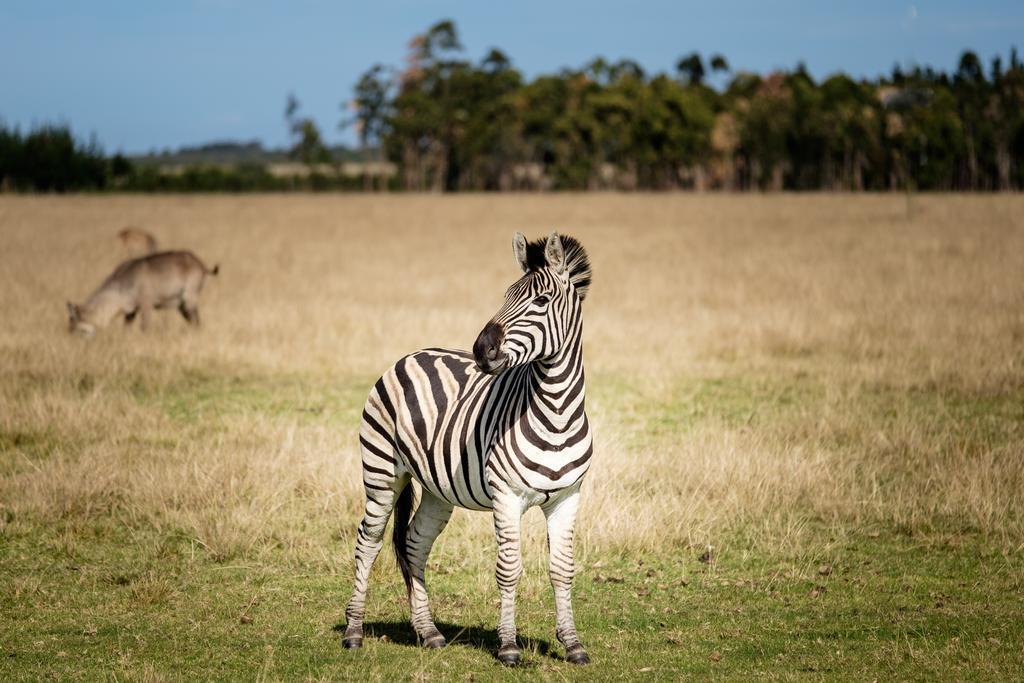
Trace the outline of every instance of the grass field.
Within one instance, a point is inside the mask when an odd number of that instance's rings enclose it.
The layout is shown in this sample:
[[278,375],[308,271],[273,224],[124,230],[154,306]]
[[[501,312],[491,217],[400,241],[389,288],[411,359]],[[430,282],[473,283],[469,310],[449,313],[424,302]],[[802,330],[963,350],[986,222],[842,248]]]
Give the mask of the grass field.
[[[1017,196],[749,196],[617,195],[396,197],[392,196],[0,197],[0,679],[299,680],[673,679],[684,676],[856,679],[1016,679],[1024,668],[1024,200]],[[516,275],[510,245],[514,230],[538,237],[554,229],[579,237],[590,253],[596,277],[585,307],[588,408],[596,431],[596,458],[584,488],[577,555],[576,620],[594,663],[583,670],[564,663],[556,639],[540,511],[528,513],[518,617],[526,664],[514,672],[497,664],[495,550],[489,515],[459,511],[439,541],[427,571],[436,618],[451,646],[439,652],[416,648],[398,571],[387,548],[374,568],[363,651],[342,651],[339,631],[350,589],[354,535],[362,504],[356,432],[363,399],[378,374],[405,352],[430,345],[468,348]],[[222,270],[202,294],[203,329],[191,332],[176,313],[160,313],[148,334],[117,324],[89,340],[67,335],[64,300],[82,301],[122,257],[114,235],[123,225],[142,225],[169,247],[187,247]]]

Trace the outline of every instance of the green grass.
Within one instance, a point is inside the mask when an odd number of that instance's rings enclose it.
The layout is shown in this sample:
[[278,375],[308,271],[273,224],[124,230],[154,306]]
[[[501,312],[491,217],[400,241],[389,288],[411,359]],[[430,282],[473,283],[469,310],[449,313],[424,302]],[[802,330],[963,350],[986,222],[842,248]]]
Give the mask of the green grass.
[[872,425],[887,427],[895,421],[938,422],[970,435],[970,439],[986,446],[1024,438],[1024,386],[1010,387],[998,392],[982,394],[950,387],[921,386],[895,387],[879,383],[854,385],[837,384],[831,385],[798,368],[787,375],[748,373],[707,378],[681,378],[670,384],[668,390],[655,395],[621,381],[597,388],[599,397],[624,403],[633,409],[626,413],[626,425],[634,445],[639,446],[687,433],[711,423],[726,428],[784,429],[827,408],[853,409],[865,414]]
[[[926,544],[891,533],[866,532],[830,540],[828,555],[810,559],[781,547],[772,558],[733,552],[702,564],[698,549],[681,548],[658,555],[590,557],[577,582],[575,599],[579,627],[594,663],[581,671],[563,662],[553,634],[553,606],[546,580],[536,562],[529,563],[519,596],[519,621],[526,665],[516,673],[503,670],[495,659],[496,591],[479,576],[490,568],[458,561],[442,541],[429,578],[438,622],[451,645],[441,652],[424,651],[415,644],[397,571],[385,552],[375,573],[368,610],[366,647],[355,653],[340,649],[340,621],[350,577],[265,557],[257,561],[212,563],[184,539],[168,543],[112,524],[85,530],[70,527],[7,533],[0,554],[3,620],[0,624],[0,677],[6,680],[144,678],[151,673],[174,679],[215,678],[431,680],[563,679],[675,678],[684,675],[741,679],[753,676],[799,677],[804,674],[837,679],[1000,679],[1022,670],[1024,623],[1020,620],[1023,573],[1020,555],[993,552],[963,536]],[[332,552],[349,553],[348,543],[334,542]]]
[[181,422],[213,421],[231,416],[258,414],[266,418],[298,419],[299,423],[334,422],[357,424],[368,389],[376,378],[328,378],[315,381],[299,376],[269,377],[250,372],[218,373],[194,369],[182,373],[170,384],[137,385],[132,388],[139,402],[156,404],[169,418]]
[[[758,528],[733,528],[714,550],[711,562],[699,561],[706,548],[677,545],[650,552],[583,548],[574,596],[579,630],[594,663],[582,669],[566,664],[554,635],[553,603],[538,542],[527,544],[526,575],[520,588],[518,620],[526,664],[513,671],[496,662],[497,592],[492,579],[493,545],[467,550],[465,540],[441,538],[427,572],[437,621],[451,646],[439,652],[417,648],[400,579],[388,549],[380,556],[371,585],[365,648],[353,653],[340,647],[343,608],[351,587],[352,528],[311,523],[311,541],[322,553],[297,552],[268,542],[251,551],[215,555],[183,527],[157,528],[126,515],[115,499],[107,508],[46,518],[15,514],[0,504],[0,680],[300,679],[339,680],[576,680],[712,678],[820,678],[837,680],[944,679],[1007,680],[1024,671],[1024,558],[1020,545],[939,516],[924,528],[887,519],[831,520],[809,513],[793,516],[799,532],[766,538],[814,539],[814,543],[781,542],[771,546]],[[913,423],[933,432],[935,448],[1000,448],[1021,437],[1024,398],[1019,389],[985,396],[931,387],[903,389],[881,386],[834,387],[798,372],[785,378],[751,375],[677,379],[658,395],[608,376],[594,383],[593,402],[616,407],[631,449],[669,442],[708,426],[794,435],[835,411],[861,410],[863,431],[820,426],[837,456],[860,451],[866,458],[899,457],[899,442],[867,450],[865,432]],[[140,437],[148,458],[172,452],[178,439],[208,439],[234,418],[257,414],[289,426],[340,429],[356,424],[369,379],[279,376],[210,367],[176,373],[58,381],[69,391],[127,397],[128,404],[175,427],[166,442]],[[76,435],[60,424],[44,431],[20,430],[14,421],[0,436],[1,474],[11,474],[61,451],[74,458]],[[55,378],[36,377],[23,391],[54,392]],[[892,476],[911,476],[895,466]]]

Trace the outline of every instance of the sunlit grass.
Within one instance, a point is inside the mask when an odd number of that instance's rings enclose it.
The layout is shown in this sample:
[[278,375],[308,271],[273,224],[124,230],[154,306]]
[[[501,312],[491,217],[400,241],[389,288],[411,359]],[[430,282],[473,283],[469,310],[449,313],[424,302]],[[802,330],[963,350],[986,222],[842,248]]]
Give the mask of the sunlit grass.
[[[411,648],[400,581],[386,550],[374,575],[368,619],[394,643],[373,639],[359,655],[339,651],[335,632],[350,585],[351,555],[362,499],[356,431],[363,400],[376,376],[402,353],[428,346],[468,347],[516,274],[509,241],[514,230],[540,236],[555,228],[580,238],[594,262],[595,283],[585,308],[588,409],[596,430],[596,460],[585,486],[579,533],[578,620],[595,661],[593,678],[675,675],[995,678],[1020,669],[1019,603],[1024,475],[1024,206],[1018,197],[916,197],[911,219],[903,197],[543,196],[539,197],[2,197],[0,295],[0,541],[1,677],[290,678],[501,677],[490,651],[496,617],[492,525],[488,515],[456,512],[428,571],[442,629],[455,646],[437,654]],[[115,326],[88,341],[65,334],[63,301],[82,299],[120,259],[115,233],[124,224],[143,225],[170,247],[186,246],[223,269],[202,294],[203,329],[190,332],[176,314],[158,315],[151,334]],[[530,676],[562,678],[545,566],[542,516],[531,510],[526,519],[526,568],[520,611]],[[697,561],[710,544],[714,562]]]

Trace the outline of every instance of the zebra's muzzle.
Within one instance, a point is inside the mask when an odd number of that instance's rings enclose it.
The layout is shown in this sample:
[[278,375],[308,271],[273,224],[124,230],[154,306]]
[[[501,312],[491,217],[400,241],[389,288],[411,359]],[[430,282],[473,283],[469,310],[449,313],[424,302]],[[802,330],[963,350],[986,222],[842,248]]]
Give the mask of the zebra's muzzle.
[[479,370],[488,374],[496,374],[502,371],[507,363],[507,356],[501,352],[501,345],[503,341],[504,333],[502,326],[496,322],[492,321],[487,323],[479,335],[473,346],[474,359]]
[[477,364],[478,369],[482,372],[489,375],[498,375],[504,370],[507,364],[507,356],[501,356],[496,362],[492,363],[483,364],[479,362]]

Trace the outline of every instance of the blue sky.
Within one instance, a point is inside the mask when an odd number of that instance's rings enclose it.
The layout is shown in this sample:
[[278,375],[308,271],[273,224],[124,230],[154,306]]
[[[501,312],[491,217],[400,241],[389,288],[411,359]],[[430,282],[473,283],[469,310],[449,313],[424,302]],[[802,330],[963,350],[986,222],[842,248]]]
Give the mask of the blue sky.
[[886,2],[875,0],[821,2],[730,0],[719,2],[619,2],[538,0],[345,3],[309,0],[282,2],[219,0],[61,2],[52,0],[4,0],[0,5],[0,120],[24,127],[47,121],[67,121],[82,138],[94,133],[107,151],[137,152],[221,139],[258,139],[273,147],[288,139],[282,113],[288,93],[293,91],[332,142],[351,142],[351,133],[337,130],[341,109],[359,75],[373,63],[400,64],[409,38],[444,17],[456,20],[468,56],[478,60],[491,46],[501,47],[527,76],[580,66],[599,54],[611,59],[631,57],[649,71],[671,70],[679,57],[692,51],[724,54],[734,68],[762,72],[804,61],[817,78],[841,70],[858,77],[888,73],[894,63],[919,63],[952,70],[962,49],[975,49],[985,62],[1016,44],[1024,54],[1024,2],[1013,0]]

